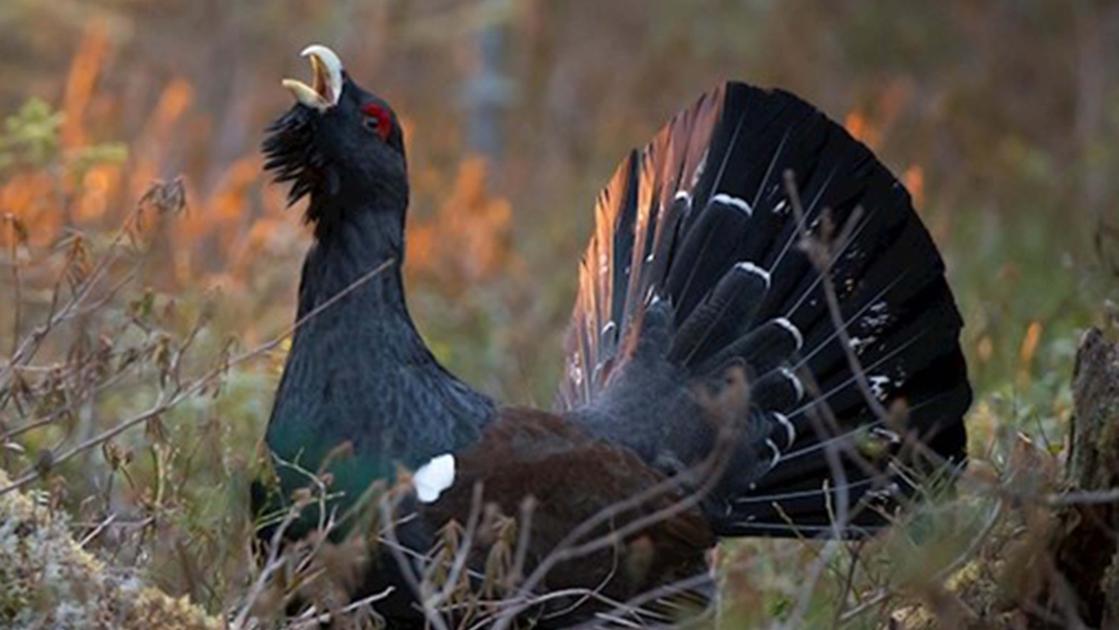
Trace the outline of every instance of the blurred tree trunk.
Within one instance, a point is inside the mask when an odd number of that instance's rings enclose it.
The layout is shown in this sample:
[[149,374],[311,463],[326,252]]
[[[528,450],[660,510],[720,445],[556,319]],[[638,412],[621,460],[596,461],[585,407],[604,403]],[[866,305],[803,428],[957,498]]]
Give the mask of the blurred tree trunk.
[[1119,628],[1119,554],[1117,550],[1117,533],[1119,529],[1119,504],[1112,489],[1119,488],[1119,344],[1110,343],[1099,329],[1093,328],[1084,335],[1077,353],[1073,376],[1074,415],[1070,427],[1070,453],[1068,463],[1068,475],[1072,491],[1097,495],[1094,500],[1079,501],[1058,509],[1059,525],[1050,546],[1061,579],[1053,580],[1048,593],[1048,608],[1055,616],[1064,617],[1073,609],[1092,627]]
[[500,162],[504,153],[503,118],[512,98],[511,85],[505,71],[507,66],[509,6],[505,0],[490,0],[490,10],[493,14],[476,33],[477,59],[464,90],[466,121],[467,145],[470,152],[483,157],[492,165]]

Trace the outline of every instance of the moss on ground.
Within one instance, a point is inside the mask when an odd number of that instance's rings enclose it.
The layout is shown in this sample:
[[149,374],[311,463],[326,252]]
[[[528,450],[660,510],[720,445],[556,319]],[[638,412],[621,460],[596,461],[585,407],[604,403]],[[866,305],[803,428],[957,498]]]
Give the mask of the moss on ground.
[[[144,584],[137,576],[107,565],[83,549],[72,536],[66,514],[39,503],[31,496],[15,491],[0,495],[0,626],[16,628],[221,628],[221,620],[208,615],[185,596],[177,598]],[[10,482],[4,471],[0,470],[0,489]]]

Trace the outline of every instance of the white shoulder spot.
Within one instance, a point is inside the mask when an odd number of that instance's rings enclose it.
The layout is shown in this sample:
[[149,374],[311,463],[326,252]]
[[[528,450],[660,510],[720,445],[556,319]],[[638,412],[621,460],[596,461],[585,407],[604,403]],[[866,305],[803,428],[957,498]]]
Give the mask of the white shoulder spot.
[[433,458],[414,472],[412,479],[419,501],[423,503],[431,503],[436,501],[442,493],[453,484],[455,477],[455,460],[453,454],[447,453]]

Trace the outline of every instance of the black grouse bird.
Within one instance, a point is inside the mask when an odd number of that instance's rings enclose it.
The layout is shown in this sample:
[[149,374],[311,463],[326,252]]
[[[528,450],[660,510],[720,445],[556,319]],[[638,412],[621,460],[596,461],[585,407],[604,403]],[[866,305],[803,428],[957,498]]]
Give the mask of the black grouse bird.
[[[945,278],[943,262],[905,189],[867,148],[809,104],[790,94],[729,81],[675,116],[644,148],[625,157],[597,201],[595,230],[580,267],[578,292],[566,343],[565,374],[553,412],[502,406],[448,373],[430,353],[408,314],[401,273],[409,189],[401,125],[387,102],[355,84],[333,52],[317,44],[303,51],[313,66],[313,85],[285,80],[298,102],[270,127],[262,149],[277,180],[291,183],[290,202],[309,196],[306,217],[315,235],[302,270],[295,334],[266,435],[279,482],[271,500],[254,493],[257,506],[283,504],[319,469],[330,472],[331,508],[341,515],[377,480],[392,484],[402,467],[416,472],[400,506],[399,545],[375,552],[354,598],[392,584],[394,594],[376,606],[395,627],[420,624],[437,600],[414,593],[422,559],[448,521],[470,522],[479,486],[483,502],[520,521],[513,565],[524,579],[508,587],[506,609],[545,628],[594,619],[640,622],[673,617],[674,606],[709,594],[707,551],[723,536],[856,537],[882,529],[930,473],[950,478],[964,463],[966,435],[962,418],[972,397],[958,340],[962,322]],[[483,582],[495,557],[481,534],[463,573]],[[317,522],[315,516],[290,526],[293,537]]]

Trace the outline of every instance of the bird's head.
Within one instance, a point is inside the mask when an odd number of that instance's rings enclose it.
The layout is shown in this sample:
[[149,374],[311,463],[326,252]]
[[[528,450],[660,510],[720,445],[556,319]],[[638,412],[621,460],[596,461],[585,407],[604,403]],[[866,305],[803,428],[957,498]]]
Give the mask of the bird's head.
[[323,45],[310,45],[301,54],[310,60],[313,75],[311,85],[295,79],[284,79],[282,85],[294,95],[296,104],[268,127],[262,149],[266,159],[265,168],[273,173],[277,182],[291,182],[289,205],[310,194],[311,200],[306,217],[321,233],[348,208],[379,209],[402,212],[407,202],[407,181],[403,134],[396,116],[386,101],[357,85],[345,71],[337,54]]

